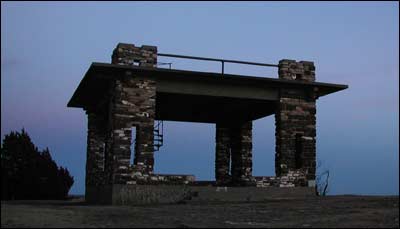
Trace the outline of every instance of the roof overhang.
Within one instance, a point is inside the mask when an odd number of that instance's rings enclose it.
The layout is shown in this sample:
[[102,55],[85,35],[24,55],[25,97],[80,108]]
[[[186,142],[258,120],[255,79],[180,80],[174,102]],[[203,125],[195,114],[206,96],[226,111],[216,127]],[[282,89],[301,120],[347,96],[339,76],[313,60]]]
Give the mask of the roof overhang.
[[88,109],[96,106],[108,96],[109,87],[115,79],[126,77],[134,77],[151,79],[156,81],[156,119],[166,120],[181,121],[214,122],[218,120],[224,120],[228,117],[252,120],[260,118],[274,113],[276,101],[278,101],[282,90],[292,90],[298,93],[305,93],[312,90],[317,90],[319,97],[345,89],[347,85],[334,84],[317,82],[307,82],[261,77],[204,72],[156,68],[151,68],[101,63],[92,63],[73,95],[67,106]]

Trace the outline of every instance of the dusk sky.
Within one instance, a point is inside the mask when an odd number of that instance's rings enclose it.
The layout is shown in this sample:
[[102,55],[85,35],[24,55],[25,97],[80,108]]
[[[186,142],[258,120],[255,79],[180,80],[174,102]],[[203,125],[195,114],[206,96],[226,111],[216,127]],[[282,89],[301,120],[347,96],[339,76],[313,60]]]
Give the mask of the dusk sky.
[[[67,103],[92,62],[110,63],[112,52],[118,42],[158,46],[158,52],[259,62],[276,64],[282,59],[308,60],[316,63],[316,81],[349,85],[349,89],[322,97],[317,102],[317,160],[322,162],[322,169],[330,169],[330,194],[399,195],[399,6],[397,2],[211,2],[93,2],[87,3],[75,2],[67,3],[1,2],[1,139],[11,131],[19,131],[24,127],[40,150],[48,147],[57,164],[68,168],[75,180],[70,194],[84,194],[86,153],[87,118],[83,109],[67,108]],[[215,125],[199,123],[164,122],[165,145],[155,155],[155,173],[194,174],[198,180],[214,180],[215,140]],[[253,121],[253,175],[274,175],[275,133],[274,115]],[[160,62],[172,62],[172,68],[219,72],[219,63],[158,57]],[[277,69],[242,65],[226,64],[225,69],[228,73],[278,78]]]

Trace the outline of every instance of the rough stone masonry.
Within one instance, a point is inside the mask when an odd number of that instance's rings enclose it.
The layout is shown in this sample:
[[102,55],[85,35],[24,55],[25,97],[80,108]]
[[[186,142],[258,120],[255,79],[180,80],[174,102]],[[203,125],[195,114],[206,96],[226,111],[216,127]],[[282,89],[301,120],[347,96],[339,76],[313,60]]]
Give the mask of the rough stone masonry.
[[[305,186],[305,181],[311,181],[310,186],[315,179],[316,161],[316,101],[316,94],[312,92],[304,93],[293,93],[289,90],[283,90],[281,94],[276,113],[275,112],[276,132],[276,145],[275,168],[277,177],[286,176],[291,174],[299,176],[293,177],[289,176],[288,179],[294,181],[286,183],[279,186],[288,185]],[[315,67],[313,62],[303,61],[297,62],[293,60],[281,60],[279,63],[279,79],[296,80],[308,82],[315,82]]]
[[[98,187],[106,185],[175,184],[196,184],[194,176],[188,175],[170,175],[154,174],[154,126],[156,106],[156,94],[157,84],[154,80],[135,76],[128,72],[123,78],[116,78],[106,92],[107,96],[102,105],[87,108],[88,126],[86,174],[86,187]],[[284,187],[315,186],[316,158],[316,101],[319,91],[301,90],[288,87],[280,89],[275,111],[276,131],[275,177],[258,177],[252,176],[252,121],[238,120],[234,123],[216,122],[215,149],[215,177],[217,186],[251,186],[264,187],[269,186]],[[144,45],[140,47],[130,44],[119,43],[112,55],[112,64],[153,68],[157,67],[157,47]],[[279,65],[279,79],[286,81],[315,82],[315,67],[313,63],[308,61],[280,60]],[[131,144],[134,144],[134,162],[130,164],[132,152]],[[136,132],[136,139],[131,139],[133,127]]]
[[[153,133],[155,113],[156,87],[156,82],[149,79],[140,79],[131,75],[127,75],[122,79],[115,79],[108,93],[107,110],[88,109],[88,145],[86,175],[86,186],[95,186],[121,184],[144,184],[165,183],[174,184],[187,183],[194,180],[194,177],[189,175],[171,175],[153,174],[154,158],[154,150],[153,145],[154,133]],[[148,46],[136,47],[130,44],[124,44],[120,43],[115,49],[112,56],[112,64],[123,65],[129,65],[152,68],[156,66],[157,62],[157,48],[154,46]],[[132,165],[130,164],[131,154],[131,145],[134,141],[134,161]],[[136,139],[132,139],[132,130],[134,126],[136,130]]]

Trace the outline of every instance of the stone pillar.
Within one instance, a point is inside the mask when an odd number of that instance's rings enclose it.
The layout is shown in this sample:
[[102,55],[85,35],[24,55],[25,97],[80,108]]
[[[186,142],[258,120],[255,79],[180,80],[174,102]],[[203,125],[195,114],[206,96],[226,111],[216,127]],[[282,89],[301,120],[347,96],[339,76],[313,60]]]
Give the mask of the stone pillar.
[[[277,177],[285,175],[290,171],[299,170],[303,171],[306,175],[307,180],[311,181],[315,180],[316,152],[316,102],[316,93],[311,89],[302,89],[286,88],[281,90],[280,97],[275,115],[276,127],[276,146],[275,169]],[[297,62],[293,60],[281,60],[279,63],[279,79],[296,80],[306,82],[315,82],[315,68],[313,62],[303,61]]]
[[238,185],[250,185],[253,180],[252,175],[252,121],[241,124],[230,124],[228,125],[216,124],[216,149],[215,172],[217,185],[225,185],[229,184]]
[[297,62],[294,60],[289,60],[285,59],[279,61],[279,68],[278,72],[279,76],[280,79],[293,80],[301,81],[306,82],[314,82],[315,80],[315,67],[313,62],[307,61],[303,61]]
[[106,131],[107,125],[106,118],[103,114],[92,112],[87,112],[88,118],[87,148],[86,171],[86,187],[91,186],[97,186],[105,184],[105,178],[104,174],[105,166]]
[[112,63],[120,65],[135,65],[145,67],[156,67],[157,61],[157,47],[155,46],[142,45],[141,47],[137,47],[133,44],[119,43],[113,52],[112,57]]
[[[111,145],[112,157],[109,159],[112,160],[111,173],[111,184],[124,184],[131,179],[130,158],[132,154],[131,149],[131,130],[134,125],[137,129],[136,140],[135,155],[133,168],[140,176],[153,173],[154,159],[154,130],[156,86],[155,81],[147,79],[139,78],[133,75],[126,75],[121,79],[115,80],[113,87],[113,95],[110,107],[110,113],[112,125],[112,147]],[[138,65],[144,67],[154,67],[157,61],[157,48],[154,46],[148,46],[136,47],[133,45],[120,43],[113,52],[112,59],[112,64],[129,65]]]
[[253,185],[254,181],[252,177],[252,122],[251,121],[236,125],[231,128],[231,145],[232,163],[231,167],[232,181],[234,185]]
[[230,147],[230,130],[229,128],[217,123],[216,126],[216,146],[215,169],[215,176],[217,185],[226,185],[230,183],[231,181],[231,177],[229,173],[230,167],[231,150]]

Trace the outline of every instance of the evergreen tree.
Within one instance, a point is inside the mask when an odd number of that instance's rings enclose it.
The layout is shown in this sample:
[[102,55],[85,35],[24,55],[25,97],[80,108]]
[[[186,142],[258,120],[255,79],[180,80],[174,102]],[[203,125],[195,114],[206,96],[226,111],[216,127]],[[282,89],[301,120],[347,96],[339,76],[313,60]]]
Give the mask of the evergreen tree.
[[48,148],[40,152],[37,147],[33,144],[29,136],[23,128],[21,133],[13,131],[4,138],[1,148],[1,172],[2,176],[1,187],[1,199],[61,199],[66,198],[70,189],[74,182],[74,180],[67,169],[62,167],[58,167],[52,158]]

